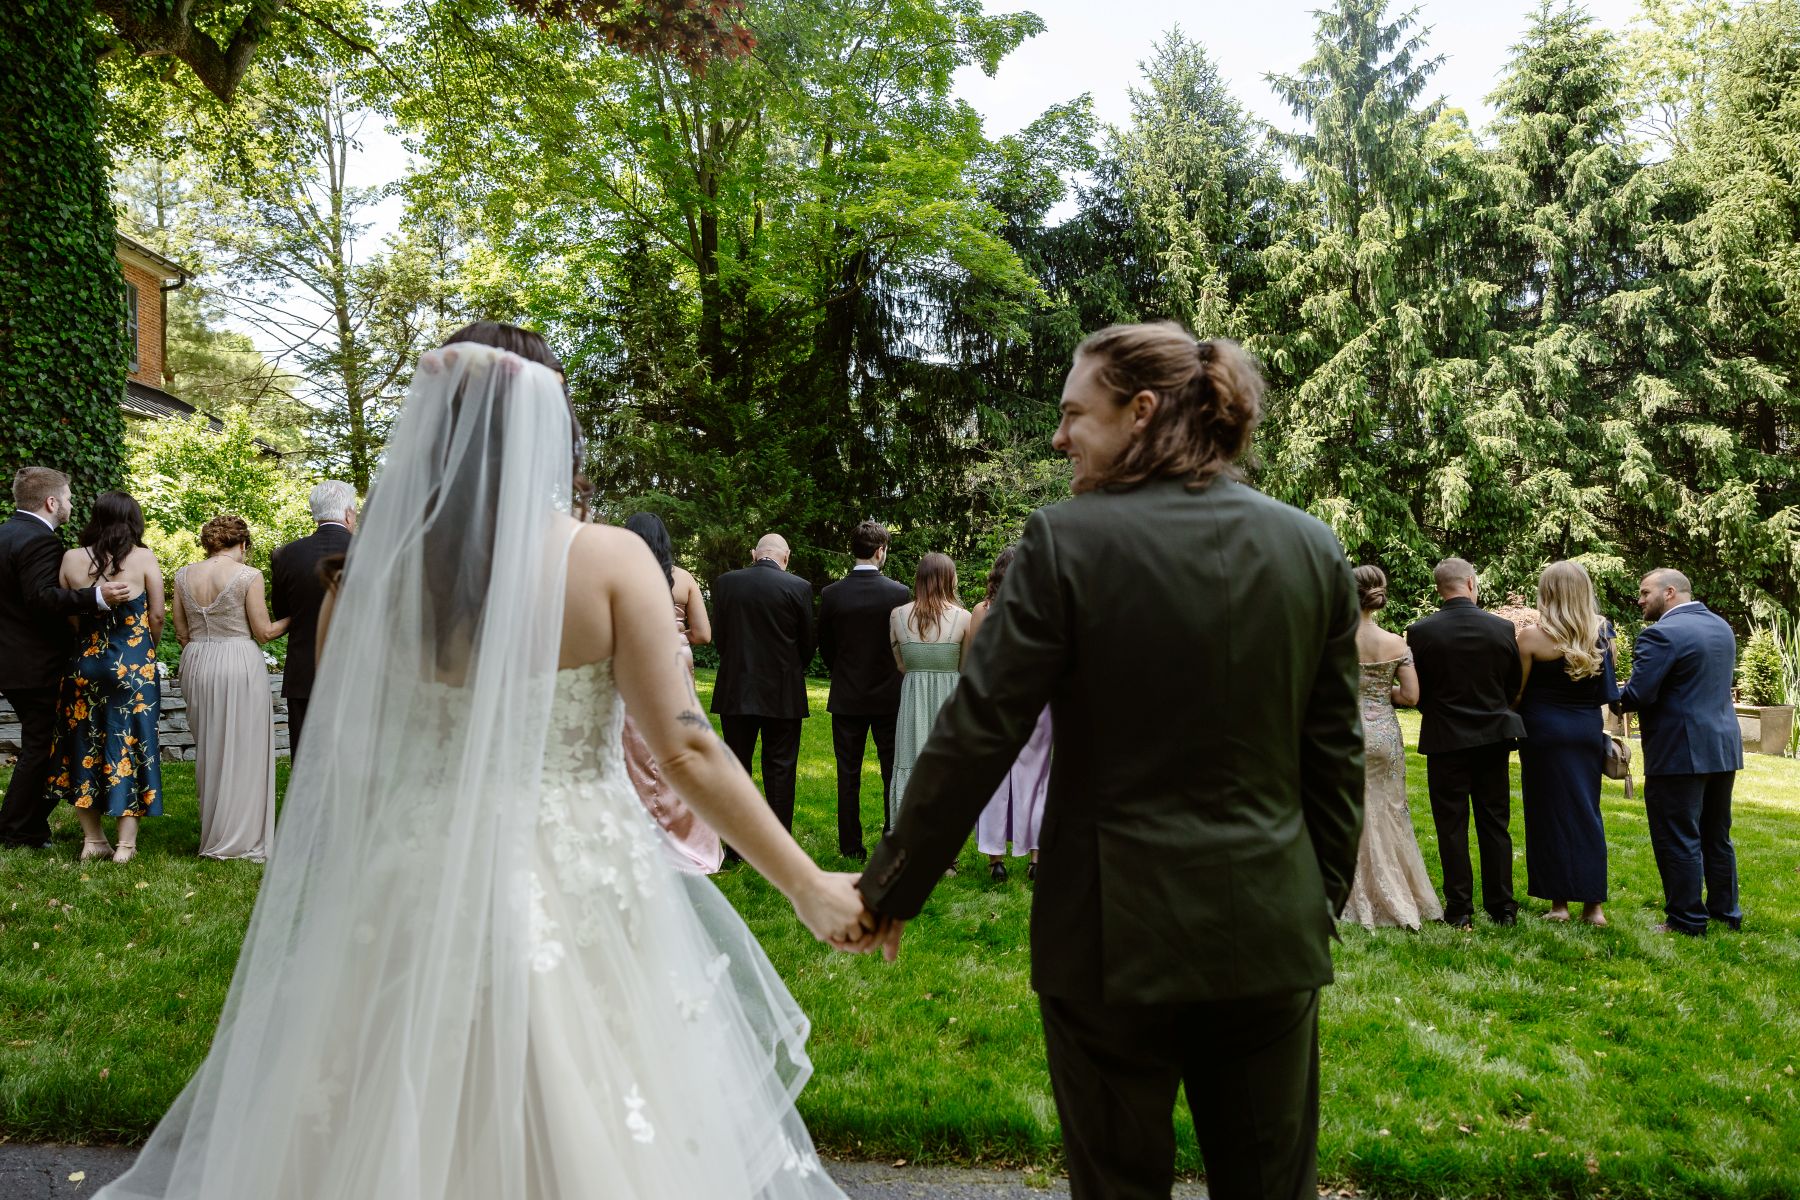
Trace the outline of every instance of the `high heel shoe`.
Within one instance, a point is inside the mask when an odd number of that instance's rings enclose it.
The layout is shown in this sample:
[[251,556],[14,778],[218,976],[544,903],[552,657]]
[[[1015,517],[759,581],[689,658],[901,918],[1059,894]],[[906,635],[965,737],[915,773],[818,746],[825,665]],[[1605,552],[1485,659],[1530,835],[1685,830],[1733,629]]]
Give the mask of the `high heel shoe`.
[[135,844],[129,845],[121,844],[114,849],[110,860],[116,864],[124,864],[129,862],[135,857],[137,850]]
[[84,840],[78,861],[104,860],[112,858],[115,853],[114,848],[103,839],[98,841]]
[[996,883],[1004,883],[1008,878],[1007,868],[1003,862],[993,862],[990,867],[990,880]]
[[1035,882],[1038,869],[1038,864],[1035,859],[1028,864],[1027,871],[1027,880]]

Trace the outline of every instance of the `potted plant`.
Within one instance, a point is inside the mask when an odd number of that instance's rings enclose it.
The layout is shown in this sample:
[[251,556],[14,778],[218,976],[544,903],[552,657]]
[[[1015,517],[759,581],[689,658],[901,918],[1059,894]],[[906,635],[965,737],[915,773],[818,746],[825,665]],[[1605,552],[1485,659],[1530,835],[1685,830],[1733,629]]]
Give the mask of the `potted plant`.
[[1764,754],[1779,755],[1787,753],[1794,730],[1794,708],[1789,694],[1781,649],[1776,632],[1768,627],[1760,627],[1746,642],[1741,653],[1738,672],[1739,690],[1738,714],[1747,749]]

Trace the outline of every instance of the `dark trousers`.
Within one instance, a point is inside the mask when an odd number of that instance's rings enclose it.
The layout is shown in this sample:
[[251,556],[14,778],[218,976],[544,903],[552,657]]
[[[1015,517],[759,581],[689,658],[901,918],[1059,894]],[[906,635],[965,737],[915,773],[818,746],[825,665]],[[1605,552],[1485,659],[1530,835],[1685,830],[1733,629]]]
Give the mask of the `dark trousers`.
[[1665,894],[1665,911],[1669,927],[1691,935],[1705,933],[1709,918],[1737,929],[1741,923],[1735,850],[1729,835],[1735,771],[1705,774],[1648,776],[1645,781],[1645,806],[1652,846]]
[[1178,1086],[1184,1083],[1212,1200],[1317,1200],[1317,1135],[1319,1100],[1318,991],[1231,1001],[1160,1005],[1113,1005],[1040,995],[1048,1060],[1074,1200],[1169,1200],[1174,1174],[1173,1109]]
[[723,739],[748,773],[752,768],[752,759],[759,733],[762,740],[761,760],[765,798],[782,825],[791,832],[794,819],[796,774],[801,740],[802,718],[778,718],[750,715],[720,715]]
[[1473,914],[1473,875],[1468,844],[1469,817],[1473,813],[1481,865],[1483,908],[1493,920],[1505,922],[1517,918],[1513,886],[1513,851],[1510,830],[1510,742],[1427,755],[1428,792],[1438,843],[1443,876],[1445,920],[1453,924],[1468,920]]
[[287,697],[288,716],[288,728],[291,760],[297,761],[302,733],[306,718],[310,697],[291,697]]
[[842,855],[860,854],[865,851],[861,818],[861,792],[862,770],[867,741],[872,733],[879,763],[883,798],[883,834],[891,827],[891,793],[897,714],[868,715],[832,714],[832,731],[836,764],[838,848]]
[[0,808],[0,845],[37,847],[50,840],[49,816],[56,802],[45,798],[50,771],[50,752],[57,719],[56,688],[8,688],[3,694],[14,709],[20,722],[20,753]]

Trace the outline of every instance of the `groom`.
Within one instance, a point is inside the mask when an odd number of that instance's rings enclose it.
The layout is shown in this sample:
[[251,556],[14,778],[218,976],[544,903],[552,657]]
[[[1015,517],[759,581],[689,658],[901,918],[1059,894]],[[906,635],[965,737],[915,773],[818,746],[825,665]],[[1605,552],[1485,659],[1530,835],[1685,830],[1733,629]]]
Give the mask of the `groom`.
[[[1065,387],[1054,446],[1074,463],[1074,499],[1036,511],[965,672],[920,755],[893,832],[879,844],[860,882],[872,932],[890,958],[1048,704],[1053,708],[1054,752],[1032,926],[1032,970],[1075,1200],[1168,1200],[1174,1167],[1173,1103],[1184,1082],[1214,1200],[1316,1200],[1319,988],[1332,979],[1329,941],[1352,879],[1363,810],[1363,750],[1359,719],[1356,590],[1340,544],[1325,525],[1238,482],[1234,467],[1260,414],[1261,378],[1235,344],[1197,341],[1168,323],[1108,328],[1082,343]],[[1144,630],[1158,631],[1156,653],[1144,654]]]

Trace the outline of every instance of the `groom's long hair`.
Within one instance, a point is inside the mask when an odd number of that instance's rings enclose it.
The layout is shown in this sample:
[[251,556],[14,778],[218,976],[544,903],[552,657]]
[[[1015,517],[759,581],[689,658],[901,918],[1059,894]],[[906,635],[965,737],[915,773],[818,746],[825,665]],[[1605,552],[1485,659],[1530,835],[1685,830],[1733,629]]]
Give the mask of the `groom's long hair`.
[[1158,406],[1144,431],[1090,489],[1124,490],[1161,478],[1183,478],[1191,490],[1203,489],[1217,477],[1242,478],[1236,465],[1262,416],[1263,379],[1249,355],[1235,342],[1223,339],[1197,340],[1179,324],[1166,322],[1110,326],[1088,337],[1077,347],[1076,356],[1097,362],[1096,380],[1122,405],[1144,390],[1157,396]]

